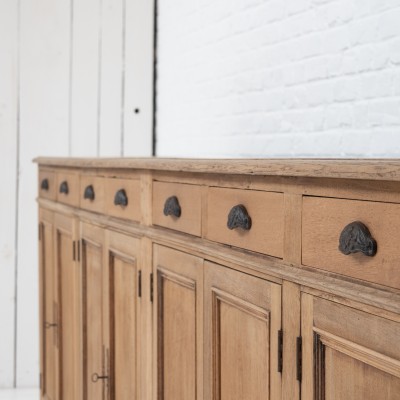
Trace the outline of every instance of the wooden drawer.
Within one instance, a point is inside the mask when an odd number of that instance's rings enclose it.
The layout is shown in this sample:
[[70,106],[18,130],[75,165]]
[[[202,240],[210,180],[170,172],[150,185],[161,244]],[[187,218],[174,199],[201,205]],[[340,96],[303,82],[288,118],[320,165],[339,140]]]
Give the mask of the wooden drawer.
[[[400,288],[400,204],[315,197],[303,197],[302,231],[302,264],[373,282],[393,287]],[[359,221],[367,227],[377,244],[377,252],[375,256],[368,256],[360,252],[344,255],[339,249],[339,239],[344,227],[355,221]],[[358,235],[360,244],[366,243],[362,236]],[[358,234],[355,229],[353,235]]]
[[[282,258],[283,254],[284,210],[283,194],[281,193],[234,189],[218,188],[209,188],[207,199],[207,206],[206,237],[211,240]],[[231,229],[228,228],[228,215],[233,213],[232,208],[240,205],[244,207],[251,219],[251,226],[249,230],[238,227]],[[236,222],[243,220],[243,215],[240,209],[231,221],[234,226]]]
[[104,196],[104,178],[88,175],[81,175],[80,182],[80,206],[81,208],[100,213],[104,212],[104,205],[105,201]]
[[201,206],[202,190],[201,186],[186,184],[159,182],[153,182],[153,197],[152,206],[153,224],[173,229],[201,237]]
[[39,197],[44,198],[51,200],[55,200],[56,198],[56,175],[54,171],[40,169],[39,174],[38,191]]
[[79,193],[80,189],[79,184],[79,176],[78,172],[65,172],[57,172],[57,183],[56,185],[57,201],[73,206],[79,206]]
[[140,183],[139,179],[105,178],[105,209],[107,214],[116,217],[129,219],[135,221],[141,221],[141,210]]

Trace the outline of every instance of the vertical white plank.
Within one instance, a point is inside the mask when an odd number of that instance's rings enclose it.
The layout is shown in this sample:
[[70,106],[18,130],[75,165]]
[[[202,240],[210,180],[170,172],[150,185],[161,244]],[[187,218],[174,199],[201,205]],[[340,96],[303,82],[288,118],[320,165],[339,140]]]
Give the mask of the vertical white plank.
[[69,75],[70,2],[63,0],[38,0],[34,1],[21,1],[20,26],[20,150],[19,158],[20,166],[18,210],[18,263],[17,332],[17,387],[37,386],[39,374],[38,333],[38,273],[37,240],[38,236],[37,223],[37,205],[34,200],[37,195],[37,168],[31,160],[38,155],[56,155],[64,156],[68,154],[68,109]]
[[17,178],[16,171],[17,149],[17,108],[18,50],[18,2],[13,0],[0,1],[0,52],[1,56],[0,69],[0,154],[2,177],[1,181],[2,187],[0,199],[0,312],[1,319],[0,340],[0,388],[12,387],[14,383],[14,336],[15,315],[14,311],[15,269],[15,230],[16,208],[16,186]]
[[100,94],[100,156],[117,156],[121,154],[121,122],[122,114],[121,110],[122,104],[122,91],[123,29],[123,24],[124,0],[102,0],[101,23],[101,59]]
[[[125,29],[125,49],[124,124],[123,139],[124,155],[131,156],[150,156],[152,152],[153,98],[154,24],[154,0],[126,0]],[[139,112],[135,113],[136,108]]]
[[73,0],[72,39],[72,89],[71,96],[71,155],[76,156],[95,156],[99,154],[99,143],[98,139],[99,129],[99,72],[100,26],[100,6],[101,0]]

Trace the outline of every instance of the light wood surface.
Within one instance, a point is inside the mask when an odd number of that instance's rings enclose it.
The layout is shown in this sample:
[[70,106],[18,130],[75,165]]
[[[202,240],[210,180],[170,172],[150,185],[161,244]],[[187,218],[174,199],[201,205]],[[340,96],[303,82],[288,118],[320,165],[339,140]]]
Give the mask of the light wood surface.
[[196,159],[140,158],[60,158],[40,157],[35,159],[38,164],[50,166],[63,166],[83,168],[103,168],[134,169],[195,172],[202,173],[267,175],[280,176],[307,177],[334,178],[380,180],[400,181],[400,161],[396,159],[267,159]]
[[[152,210],[153,220],[153,224],[161,226],[198,236],[201,236],[202,213],[202,189],[200,186],[175,183],[168,183],[155,181],[153,184],[153,206]],[[172,196],[177,197],[181,210],[181,214],[179,218],[171,215],[164,215],[164,209],[165,201]]]
[[[281,193],[270,193],[266,192],[219,188],[209,188],[207,202],[207,229],[205,235],[207,239],[271,255],[275,257],[283,258],[284,209],[283,196]],[[231,230],[227,228],[228,215],[233,207],[239,205],[243,205],[246,209],[251,219],[251,227],[249,231],[239,228]]]
[[[46,198],[50,200],[55,200],[57,196],[56,187],[56,175],[54,171],[47,170],[42,168],[39,172],[38,187],[38,193],[39,193],[41,197]],[[42,189],[41,185],[44,180],[48,180],[48,189]]]
[[205,378],[204,383],[205,391],[204,395],[206,399],[225,400],[232,399],[236,400],[245,399],[278,399],[281,395],[281,375],[278,371],[277,348],[277,343],[276,339],[281,325],[281,290],[280,286],[206,261],[205,266],[204,288],[205,292],[204,305],[205,358]]
[[155,246],[153,271],[154,277],[154,295],[153,299],[154,309],[154,333],[157,339],[156,357],[157,373],[156,378],[158,400],[203,400],[203,269],[203,260],[196,257],[160,246]]
[[[78,206],[80,201],[79,202],[80,196],[80,191],[79,174],[75,172],[71,172],[59,171],[56,175],[56,189],[55,187],[57,197],[57,201],[66,204],[73,206]],[[61,193],[60,188],[61,184],[66,182],[68,189],[68,193]]]
[[[361,161],[313,160],[259,160],[240,160],[229,165],[227,161],[148,160],[58,160],[57,168],[43,162],[42,170],[60,177],[73,177],[79,183],[78,202],[62,203],[39,194],[41,237],[40,269],[42,322],[52,306],[49,300],[55,293],[60,304],[60,356],[51,372],[45,368],[54,358],[49,351],[55,339],[42,330],[41,365],[47,378],[46,391],[56,399],[225,400],[259,399],[312,400],[373,399],[398,400],[400,373],[400,351],[394,343],[400,334],[400,293],[397,275],[397,213],[400,201],[396,176],[391,181],[375,180],[389,177],[377,165],[388,168],[393,162],[370,161],[363,164],[368,175],[360,173]],[[378,255],[368,258],[359,254],[344,257],[337,248],[341,229],[355,219],[365,223],[378,243]],[[253,221],[250,231],[227,229],[227,218],[232,206],[243,204]],[[182,220],[163,215],[165,199],[176,195],[182,208]],[[53,260],[60,270],[54,294],[46,282],[54,280],[47,259],[52,257],[43,244],[53,241]],[[128,207],[114,206],[115,191],[125,189],[128,196]],[[95,186],[95,201],[83,200],[83,191],[89,183]],[[98,374],[98,382],[92,382],[94,372]]]
[[[312,197],[303,197],[302,237],[302,260],[303,264],[316,267],[361,279],[382,284],[400,289],[400,276],[398,266],[400,262],[400,247],[398,246],[400,235],[398,228],[400,224],[400,204],[374,202]],[[348,255],[343,254],[338,250],[340,234],[346,225],[358,220],[367,226],[372,236],[377,242],[378,250],[376,256],[370,257],[360,253]]]

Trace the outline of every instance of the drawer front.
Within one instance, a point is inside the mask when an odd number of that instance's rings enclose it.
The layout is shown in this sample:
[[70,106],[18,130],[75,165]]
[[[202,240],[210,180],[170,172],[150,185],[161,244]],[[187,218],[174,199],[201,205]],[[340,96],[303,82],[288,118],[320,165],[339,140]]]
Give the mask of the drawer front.
[[51,200],[55,200],[56,198],[56,175],[54,171],[44,170],[41,169],[39,172],[39,182],[38,191],[39,197],[44,198]]
[[141,218],[140,183],[139,179],[129,179],[109,178],[105,178],[105,207],[106,213],[112,216],[120,218],[124,218],[139,222]]
[[58,172],[57,175],[56,194],[57,192],[57,201],[66,204],[73,206],[79,206],[79,195],[80,191],[79,180],[79,174],[76,172]]
[[153,182],[153,201],[152,206],[153,224],[173,229],[201,237],[201,208],[202,188],[196,185],[172,183],[158,182]]
[[[393,287],[400,288],[400,204],[338,199],[331,198],[303,197],[302,230],[302,264],[322,269],[364,280]],[[370,234],[377,244],[377,250],[376,255],[372,256],[365,255],[361,252],[353,253],[346,255],[339,250],[339,238],[344,228],[349,224],[358,220],[369,229]],[[358,247],[365,247],[364,244],[370,242],[367,235],[358,234],[356,229],[351,235],[358,237]]]
[[100,177],[93,176],[87,175],[81,175],[80,184],[80,207],[84,209],[100,213],[104,212],[104,206],[105,202],[104,195],[104,178]]
[[[284,208],[283,193],[278,193],[236,189],[214,188],[209,188],[207,199],[207,219],[206,223],[207,231],[205,235],[208,239],[262,253],[281,258],[283,257]],[[232,229],[228,229],[228,216],[230,215],[231,228],[246,219],[245,211],[251,219],[251,227],[247,230],[241,227],[236,227]],[[244,209],[235,206],[244,206]]]

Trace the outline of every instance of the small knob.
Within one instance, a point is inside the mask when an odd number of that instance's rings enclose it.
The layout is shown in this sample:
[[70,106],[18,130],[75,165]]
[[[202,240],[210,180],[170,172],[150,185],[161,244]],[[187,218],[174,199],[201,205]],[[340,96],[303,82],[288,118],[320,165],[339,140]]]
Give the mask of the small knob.
[[175,196],[171,196],[165,201],[164,208],[163,212],[165,216],[169,216],[170,215],[175,217],[178,218],[181,216],[181,208],[177,197]]
[[121,189],[117,191],[114,198],[114,204],[118,206],[119,205],[124,207],[128,205],[128,198],[124,189]]
[[94,383],[99,382],[97,381],[107,379],[110,377],[103,375],[105,376],[98,375],[97,373],[93,373],[91,377],[91,381]]
[[41,189],[47,191],[49,190],[49,180],[46,178],[42,180],[41,185]]
[[250,230],[252,225],[252,221],[250,216],[249,215],[245,206],[240,204],[233,207],[230,211],[228,216],[227,227],[231,230],[238,228],[240,228],[244,230]]
[[45,324],[44,324],[46,329],[51,329],[49,328],[57,327],[57,323],[53,323],[45,322]]
[[84,194],[84,199],[89,199],[87,200],[93,201],[95,198],[95,194],[94,189],[92,185],[88,185],[85,189]]
[[60,185],[59,192],[65,194],[66,196],[69,192],[68,184],[67,181],[63,181]]
[[340,235],[339,242],[339,249],[344,255],[348,255],[354,253],[358,253],[360,252],[365,255],[371,257],[375,256],[377,252],[377,243],[371,234],[368,228],[362,222],[358,221],[354,221],[346,226],[342,231]]

